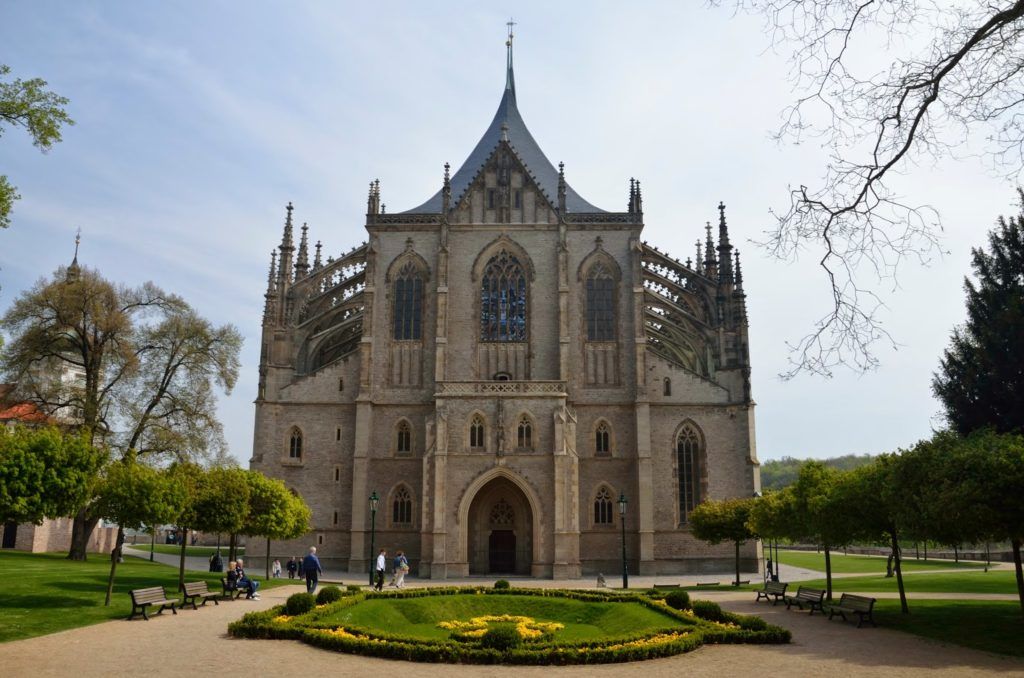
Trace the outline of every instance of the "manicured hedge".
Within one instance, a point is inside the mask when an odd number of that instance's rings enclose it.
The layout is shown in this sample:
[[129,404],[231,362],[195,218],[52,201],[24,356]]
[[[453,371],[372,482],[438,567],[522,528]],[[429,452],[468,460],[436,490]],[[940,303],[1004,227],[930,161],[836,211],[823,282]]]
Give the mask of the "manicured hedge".
[[[501,589],[470,587],[439,587],[388,592],[367,592],[349,596],[296,617],[283,616],[286,608],[279,606],[263,612],[250,613],[228,626],[229,634],[236,637],[274,639],[296,639],[321,648],[375,657],[426,662],[496,664],[551,665],[626,662],[670,656],[693,650],[703,644],[747,643],[758,644],[790,642],[790,631],[769,625],[760,618],[723,612],[716,604],[693,600],[693,611],[673,609],[664,602],[633,593],[542,589]],[[468,593],[483,595],[522,595],[565,598],[597,602],[636,602],[692,626],[687,628],[671,627],[659,631],[594,641],[560,642],[549,640],[528,643],[502,650],[485,647],[480,643],[417,640],[354,627],[339,627],[336,622],[323,621],[344,608],[368,599],[407,598]]]

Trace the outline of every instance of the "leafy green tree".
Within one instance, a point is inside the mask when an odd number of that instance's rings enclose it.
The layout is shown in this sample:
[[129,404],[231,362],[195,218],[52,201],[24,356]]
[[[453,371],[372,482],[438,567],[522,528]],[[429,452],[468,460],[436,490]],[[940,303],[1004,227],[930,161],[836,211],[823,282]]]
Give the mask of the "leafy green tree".
[[740,546],[746,541],[756,536],[749,526],[751,512],[758,498],[736,498],[724,500],[707,500],[698,505],[688,517],[692,533],[697,538],[713,544],[729,541],[733,542],[735,547],[735,586],[740,584]]
[[106,460],[106,452],[91,446],[83,436],[63,433],[55,427],[36,428],[0,426],[0,523],[8,521],[40,523],[44,518],[57,518],[73,514],[88,498],[99,471]]
[[[972,266],[976,282],[966,277],[964,284],[967,300],[967,322],[954,330],[950,346],[944,352],[939,371],[933,378],[933,391],[942,404],[949,424],[962,435],[984,428],[991,428],[998,432],[1024,432],[1024,325],[1024,213],[1008,220],[1000,216],[996,229],[989,232],[988,249],[972,248]],[[1018,188],[1018,192],[1024,208],[1024,191]]]
[[[37,284],[17,298],[0,323],[11,339],[0,357],[0,368],[7,380],[18,385],[18,396],[52,415],[75,420],[92,444],[111,446],[121,459],[130,453],[154,464],[166,458],[197,458],[224,448],[220,427],[214,416],[214,385],[229,393],[237,378],[241,338],[234,326],[215,327],[200,317],[182,298],[167,294],[149,282],[137,289],[114,285],[94,271],[74,265]],[[85,560],[88,540],[100,517],[86,505],[75,516],[69,559]],[[85,374],[81,384],[69,384],[58,376],[66,368]]]
[[[16,78],[11,81],[5,81],[11,69],[0,63],[0,137],[7,126],[24,128],[30,135],[35,146],[45,153],[62,140],[61,127],[75,125],[65,110],[70,100],[46,89],[48,83],[38,78],[23,80]],[[6,175],[0,175],[0,228],[9,227],[13,203],[20,197]]]
[[249,513],[249,483],[247,477],[248,471],[236,468],[213,468],[205,470],[194,464],[184,463],[175,466],[175,471],[182,476],[182,483],[187,490],[188,500],[176,523],[183,535],[179,560],[179,589],[184,587],[185,556],[188,532],[192,530],[215,533],[237,534],[244,526]]
[[974,458],[983,458],[991,467],[981,476],[990,482],[987,503],[990,510],[988,536],[995,540],[1009,540],[1012,548],[1019,599],[1024,614],[1024,569],[1021,550],[1024,545],[1024,469],[1024,435],[996,435],[990,432],[983,432],[972,436],[972,445],[977,452]]
[[240,533],[253,537],[260,536],[266,538],[266,570],[268,579],[270,568],[269,560],[271,539],[295,539],[308,532],[311,513],[308,507],[302,499],[293,493],[279,480],[267,477],[257,471],[249,471],[246,475],[249,486],[249,509],[246,521]]
[[106,466],[98,491],[98,497],[94,509],[98,515],[117,524],[118,528],[115,546],[111,553],[111,566],[106,592],[105,605],[109,606],[118,562],[121,558],[125,528],[140,529],[145,525],[153,525],[171,522],[177,517],[187,500],[185,487],[180,481],[180,476],[166,470],[158,470],[139,463],[130,455],[126,458]]

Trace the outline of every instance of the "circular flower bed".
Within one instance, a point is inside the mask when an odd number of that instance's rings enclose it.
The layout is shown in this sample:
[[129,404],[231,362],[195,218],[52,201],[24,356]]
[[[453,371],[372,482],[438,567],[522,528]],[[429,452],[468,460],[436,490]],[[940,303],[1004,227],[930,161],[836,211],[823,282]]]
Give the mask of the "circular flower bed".
[[694,606],[697,611],[672,609],[669,605],[641,594],[543,589],[498,589],[442,587],[382,593],[368,592],[354,593],[300,615],[286,615],[283,606],[248,614],[228,627],[232,636],[253,638],[296,639],[322,648],[351,653],[416,661],[463,663],[554,664],[605,663],[664,657],[692,650],[703,644],[728,643],[787,643],[791,637],[787,630],[767,625],[761,618],[723,612],[714,603]]

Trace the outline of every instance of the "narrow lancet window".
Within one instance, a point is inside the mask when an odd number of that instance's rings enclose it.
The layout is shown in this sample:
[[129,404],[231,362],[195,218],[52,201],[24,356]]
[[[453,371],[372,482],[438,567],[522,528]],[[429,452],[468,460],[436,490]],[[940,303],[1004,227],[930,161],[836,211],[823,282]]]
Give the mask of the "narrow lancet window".
[[487,263],[483,274],[481,292],[481,340],[492,342],[512,342],[525,341],[527,337],[527,277],[523,267],[517,257],[503,249]]
[[677,441],[677,459],[679,510],[680,522],[686,522],[689,514],[700,502],[700,480],[701,438],[691,425],[687,425],[680,431]]
[[411,260],[403,266],[394,282],[393,337],[397,340],[420,340],[422,332],[423,281],[419,270]]
[[587,339],[591,341],[615,341],[614,299],[615,295],[615,279],[609,270],[601,264],[596,264],[591,268],[586,281],[586,323]]

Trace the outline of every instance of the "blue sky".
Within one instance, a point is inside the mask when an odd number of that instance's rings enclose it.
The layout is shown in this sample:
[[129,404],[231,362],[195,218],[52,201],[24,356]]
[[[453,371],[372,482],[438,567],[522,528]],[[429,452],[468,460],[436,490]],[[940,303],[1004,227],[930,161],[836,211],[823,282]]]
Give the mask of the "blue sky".
[[925,267],[907,266],[897,282],[882,282],[888,306],[883,316],[900,347],[879,346],[882,368],[865,376],[840,372],[830,381],[806,377],[783,383],[775,376],[786,368],[786,341],[796,341],[826,309],[827,291],[810,255],[795,263],[776,263],[748,242],[770,226],[769,208],[785,205],[788,185],[815,182],[827,161],[819,148],[778,146],[769,137],[792,93],[783,56],[772,52],[758,20],[688,3],[406,3],[46,2],[10,1],[0,7],[0,59],[19,77],[42,77],[72,102],[68,110],[77,123],[48,155],[39,154],[26,135],[13,129],[0,138],[0,168],[21,190],[11,228],[0,232],[0,313],[20,291],[71,258],[75,229],[83,229],[81,261],[128,285],[150,280],[185,297],[214,322],[236,324],[246,338],[240,382],[219,404],[231,451],[243,464],[250,458],[262,300],[270,251],[278,242],[287,201],[328,256],[362,242],[367,182],[379,177],[388,211],[408,210],[439,188],[444,161],[459,166],[491,119],[504,85],[505,23],[515,7],[517,101],[528,126],[552,162],[564,161],[570,184],[589,201],[605,209],[624,210],[631,175],[643,180],[647,240],[685,260],[724,200],[734,242],[742,252],[749,307],[759,455],[764,458],[890,451],[928,435],[938,409],[928,385],[952,326],[964,320],[962,285],[971,246],[980,244],[998,214],[1013,213],[1014,188],[971,159],[921,166],[897,185],[911,202],[933,204],[943,216],[945,255]]

